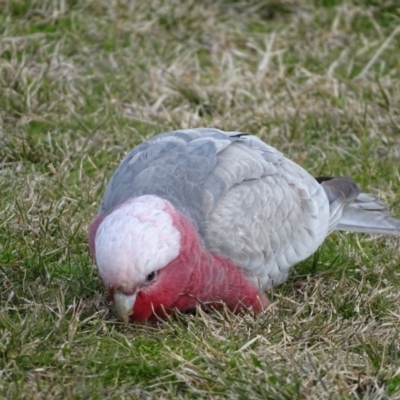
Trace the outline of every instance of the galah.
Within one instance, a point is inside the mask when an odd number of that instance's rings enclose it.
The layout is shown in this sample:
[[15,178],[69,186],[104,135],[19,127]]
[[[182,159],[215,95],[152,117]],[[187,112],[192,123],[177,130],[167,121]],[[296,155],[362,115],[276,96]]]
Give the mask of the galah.
[[198,305],[216,307],[224,303],[233,311],[266,310],[270,303],[263,291],[286,280],[291,267],[314,253],[329,234],[335,230],[381,234],[400,235],[400,221],[393,218],[386,209],[386,205],[372,195],[361,193],[357,185],[348,177],[315,178],[280,152],[254,136],[236,132],[229,132],[208,128],[178,130],[161,134],[137,146],[126,155],[108,184],[97,215],[89,227],[89,246],[100,275],[121,319],[125,321],[151,321],[177,310],[184,312],[194,309]]

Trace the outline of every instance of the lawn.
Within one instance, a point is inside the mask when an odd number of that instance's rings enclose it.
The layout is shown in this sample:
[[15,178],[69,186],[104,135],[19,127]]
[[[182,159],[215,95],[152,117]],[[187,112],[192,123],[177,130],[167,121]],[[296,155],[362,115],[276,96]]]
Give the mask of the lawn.
[[400,399],[400,240],[396,238],[334,232],[315,255],[293,268],[289,280],[267,294],[274,304],[265,315],[234,316],[227,311],[178,315],[159,325],[125,325],[117,320],[88,252],[87,227],[96,213],[105,185],[127,150],[149,137],[171,129],[206,126],[255,134],[316,175],[345,175],[353,177],[365,191],[381,196],[400,218],[400,6],[397,0],[286,0],[282,1],[176,0],[0,0],[0,399],[189,399]]

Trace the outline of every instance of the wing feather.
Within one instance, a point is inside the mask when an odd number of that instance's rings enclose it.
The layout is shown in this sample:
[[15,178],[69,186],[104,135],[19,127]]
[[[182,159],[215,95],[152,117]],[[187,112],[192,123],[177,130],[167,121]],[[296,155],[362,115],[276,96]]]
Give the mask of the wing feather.
[[[325,192],[316,180],[300,167],[269,146],[265,145],[252,137],[244,137],[242,141],[233,143],[222,151],[217,159],[217,164],[211,176],[215,174],[228,184],[224,192],[219,198],[208,217],[207,228],[203,234],[206,246],[211,250],[230,258],[245,271],[252,280],[263,288],[282,282],[286,279],[291,266],[315,252],[328,233],[329,221],[329,205]],[[263,172],[255,178],[252,174],[254,161]]]

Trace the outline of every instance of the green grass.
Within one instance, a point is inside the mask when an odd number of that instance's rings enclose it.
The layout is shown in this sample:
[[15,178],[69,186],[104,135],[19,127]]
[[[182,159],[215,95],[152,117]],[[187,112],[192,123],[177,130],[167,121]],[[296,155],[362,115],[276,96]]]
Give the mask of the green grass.
[[340,233],[332,234],[316,254],[294,268],[288,281],[267,294],[275,303],[266,315],[233,316],[227,311],[176,316],[158,326],[126,326],[118,322],[89,257],[86,230],[97,209],[107,181],[127,150],[146,138],[163,131],[185,127],[210,126],[256,134],[316,175],[351,175],[364,190],[380,195],[400,218],[400,8],[396,0],[376,1],[194,1],[54,1],[2,0],[0,10],[0,398],[137,399],[215,398],[258,399],[400,399],[400,250],[399,239]]

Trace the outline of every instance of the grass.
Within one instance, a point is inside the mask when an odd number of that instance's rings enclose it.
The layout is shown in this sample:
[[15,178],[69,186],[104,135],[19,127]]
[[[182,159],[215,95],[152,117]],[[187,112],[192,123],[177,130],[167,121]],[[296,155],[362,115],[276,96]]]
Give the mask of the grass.
[[126,326],[118,322],[88,254],[86,229],[99,204],[105,184],[127,150],[158,132],[185,127],[208,126],[255,133],[316,175],[350,175],[366,190],[381,196],[400,218],[400,9],[396,1],[339,0],[331,1],[175,1],[151,0],[145,2],[0,0],[0,398],[26,399],[65,398],[75,399],[220,398],[249,399],[400,399],[400,256],[399,239],[340,233],[333,234],[315,255],[294,268],[289,280],[268,294],[275,304],[267,315],[233,316],[227,311],[179,315],[157,326]]

